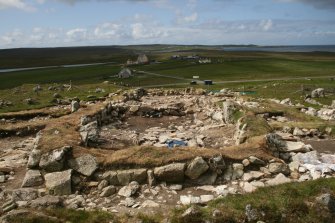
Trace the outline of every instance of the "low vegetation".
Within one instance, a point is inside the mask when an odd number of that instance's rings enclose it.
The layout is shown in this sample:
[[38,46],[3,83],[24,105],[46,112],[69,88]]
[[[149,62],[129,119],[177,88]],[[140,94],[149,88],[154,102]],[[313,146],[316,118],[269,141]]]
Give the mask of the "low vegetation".
[[[188,208],[176,209],[173,214],[173,218],[172,222],[203,222],[207,221],[212,222],[245,222],[246,220],[245,209],[248,204],[258,213],[258,220],[266,222],[293,222],[297,223],[328,222],[333,222],[333,217],[330,211],[325,207],[315,203],[315,198],[322,193],[335,193],[335,179],[320,179],[320,180],[297,183],[284,184],[279,186],[261,188],[253,193],[242,195],[228,195],[228,196],[209,203],[208,207],[200,208],[200,215],[193,219],[186,219],[180,216]],[[212,214],[214,210],[218,210],[221,214],[214,218]]]

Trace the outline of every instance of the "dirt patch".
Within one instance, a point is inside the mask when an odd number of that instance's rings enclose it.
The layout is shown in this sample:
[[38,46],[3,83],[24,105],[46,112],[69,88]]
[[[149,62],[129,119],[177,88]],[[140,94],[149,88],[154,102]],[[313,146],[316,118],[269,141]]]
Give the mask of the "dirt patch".
[[306,140],[305,143],[307,144],[311,144],[314,149],[320,153],[327,153],[334,154],[335,152],[335,140]]

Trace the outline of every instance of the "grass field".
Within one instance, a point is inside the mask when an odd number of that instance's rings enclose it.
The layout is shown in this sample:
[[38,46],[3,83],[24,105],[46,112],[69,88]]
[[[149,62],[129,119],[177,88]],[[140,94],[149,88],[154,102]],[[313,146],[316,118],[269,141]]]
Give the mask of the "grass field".
[[[325,104],[330,104],[334,98],[335,82],[328,78],[313,79],[309,80],[308,77],[335,76],[335,53],[284,53],[262,52],[224,52],[217,46],[210,47],[198,46],[184,46],[170,45],[166,46],[158,45],[145,45],[143,46],[103,47],[42,49],[36,50],[30,49],[0,50],[0,68],[24,67],[80,63],[110,62],[114,60],[115,64],[96,65],[84,67],[54,68],[6,73],[0,73],[0,100],[9,100],[13,102],[14,106],[0,108],[0,112],[14,111],[35,108],[52,105],[51,101],[53,92],[44,92],[37,96],[31,91],[35,84],[42,84],[44,89],[53,84],[69,83],[70,81],[81,89],[68,92],[61,92],[62,96],[67,97],[77,96],[83,98],[92,93],[93,89],[99,86],[105,88],[107,93],[123,86],[135,87],[142,86],[189,87],[189,80],[195,75],[200,76],[200,80],[209,79],[214,80],[214,85],[206,87],[210,90],[218,90],[224,88],[229,88],[239,91],[255,91],[254,97],[262,97],[283,99],[289,97],[297,102],[303,102],[302,84],[310,90],[320,87],[326,88],[329,93],[326,98],[318,100]],[[144,52],[148,54],[150,59],[159,59],[162,63],[146,65],[138,65],[130,68],[165,75],[164,77],[140,73],[129,79],[119,79],[112,76],[119,72],[122,64],[129,58],[134,60],[139,52]],[[198,55],[212,58],[213,64],[199,64],[194,61],[178,60],[173,60],[169,57],[174,54],[185,55]],[[28,106],[23,103],[25,98],[37,98],[38,102],[34,105]],[[17,87],[23,94],[14,94],[12,89]],[[101,83],[107,80],[111,83],[117,83],[106,86]],[[240,81],[244,83],[223,83],[230,81]],[[297,77],[303,80],[289,80]],[[201,83],[195,87],[204,87]],[[176,79],[172,77],[184,78],[186,79]],[[269,79],[283,79],[274,81]],[[261,82],[252,82],[259,79]]]

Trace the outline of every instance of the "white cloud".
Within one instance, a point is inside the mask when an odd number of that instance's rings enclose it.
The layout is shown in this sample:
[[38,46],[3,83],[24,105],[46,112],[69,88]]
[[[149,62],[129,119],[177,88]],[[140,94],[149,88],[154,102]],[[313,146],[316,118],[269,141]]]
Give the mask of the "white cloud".
[[30,30],[16,30],[0,35],[0,48],[27,47],[42,47],[65,46],[88,45],[106,45],[129,44],[170,43],[183,44],[246,44],[251,43],[264,45],[269,44],[333,44],[332,40],[335,39],[335,21],[279,20],[252,20],[230,21],[216,19],[204,21],[200,23],[194,24],[174,25],[176,24],[167,25],[161,24],[154,19],[148,19],[139,15],[137,16],[130,16],[119,21],[112,21],[106,22],[93,26],[72,28],[68,29],[54,28],[35,27]]
[[0,9],[4,9],[13,8],[25,11],[30,12],[36,11],[36,8],[28,4],[27,4],[22,0],[0,0]]
[[67,37],[66,41],[82,41],[86,39],[87,37],[87,30],[83,28],[74,28],[76,29],[72,29],[66,32],[66,37]]
[[96,27],[93,32],[95,37],[99,39],[120,38],[119,37],[122,35],[121,26],[120,24],[106,22]]
[[183,14],[178,13],[176,19],[176,23],[180,25],[191,23],[192,23],[196,22],[198,18],[198,14],[196,12],[192,13],[193,14],[186,16],[181,15]]
[[261,28],[265,31],[269,31],[273,26],[273,23],[271,19],[267,19],[269,20],[262,20],[260,23]]
[[142,39],[155,38],[162,37],[166,34],[161,30],[157,27],[153,28],[146,26],[141,23],[136,23],[131,25],[132,31],[132,36],[134,40]]

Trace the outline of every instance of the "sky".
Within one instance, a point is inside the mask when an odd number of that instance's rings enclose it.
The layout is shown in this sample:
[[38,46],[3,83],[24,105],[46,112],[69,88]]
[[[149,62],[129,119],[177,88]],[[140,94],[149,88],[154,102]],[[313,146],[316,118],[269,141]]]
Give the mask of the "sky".
[[213,45],[236,44],[279,45],[328,45],[335,44],[335,0],[0,0],[0,49],[26,47],[48,47],[71,46],[152,44],[194,44]]

